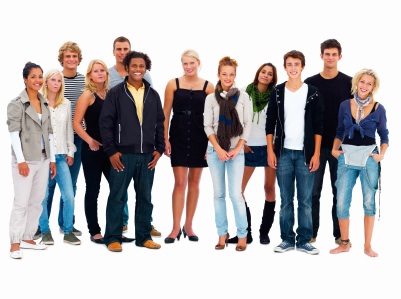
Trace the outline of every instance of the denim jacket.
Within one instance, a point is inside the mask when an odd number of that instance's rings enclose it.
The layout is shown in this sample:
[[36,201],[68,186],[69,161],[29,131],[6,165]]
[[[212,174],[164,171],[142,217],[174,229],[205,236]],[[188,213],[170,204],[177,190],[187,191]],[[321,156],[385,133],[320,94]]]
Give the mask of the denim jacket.
[[[322,135],[323,131],[323,122],[324,104],[323,99],[316,87],[308,84],[308,90],[305,108],[304,127],[304,150],[305,163],[309,163],[315,151],[315,135]],[[274,134],[274,151],[277,157],[282,157],[285,136],[284,127],[284,106],[285,82],[274,87],[270,96],[270,100],[266,114],[267,114],[266,125],[266,135],[270,134]]]
[[[45,146],[45,152],[47,157],[50,157],[50,152],[49,135],[52,131],[50,112],[48,108],[48,104],[44,97],[39,92],[38,96],[41,103],[42,117],[40,121],[38,114],[34,108],[30,103],[26,90],[24,89],[19,96],[14,99],[8,104],[7,111],[7,123],[9,132],[20,132],[21,145],[24,157],[26,161],[40,161],[42,157],[42,138]],[[12,148],[12,155],[16,156],[15,154]]]

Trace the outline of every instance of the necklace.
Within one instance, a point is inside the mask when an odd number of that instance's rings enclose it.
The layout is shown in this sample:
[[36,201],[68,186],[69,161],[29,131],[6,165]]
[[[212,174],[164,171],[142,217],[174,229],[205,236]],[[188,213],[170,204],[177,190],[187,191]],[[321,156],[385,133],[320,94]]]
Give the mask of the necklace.
[[196,78],[193,82],[193,84],[191,84],[188,80],[187,82],[186,77],[184,74],[183,78],[184,82],[188,83],[190,86],[190,90],[193,90],[194,85],[196,84],[199,78]]

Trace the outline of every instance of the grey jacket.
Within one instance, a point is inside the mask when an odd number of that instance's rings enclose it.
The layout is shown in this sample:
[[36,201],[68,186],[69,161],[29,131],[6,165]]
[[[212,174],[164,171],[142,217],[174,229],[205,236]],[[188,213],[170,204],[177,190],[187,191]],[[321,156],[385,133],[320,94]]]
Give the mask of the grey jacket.
[[[42,119],[40,120],[36,111],[30,104],[30,102],[26,90],[24,89],[19,96],[12,100],[7,107],[7,123],[9,132],[20,132],[21,145],[24,157],[26,161],[40,161],[42,156],[42,150],[41,145],[42,139],[44,140],[46,157],[50,158],[50,152],[49,135],[52,131],[50,112],[48,108],[48,105],[44,97],[39,93],[39,98],[41,103],[42,113]],[[15,156],[13,149],[11,147],[12,153]]]

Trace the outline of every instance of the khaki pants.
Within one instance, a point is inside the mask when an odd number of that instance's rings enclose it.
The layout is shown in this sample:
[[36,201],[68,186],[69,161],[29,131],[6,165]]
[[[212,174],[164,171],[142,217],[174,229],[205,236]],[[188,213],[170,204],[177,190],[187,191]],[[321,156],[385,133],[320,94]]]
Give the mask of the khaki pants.
[[14,200],[10,218],[9,235],[10,233],[10,243],[19,243],[23,240],[32,240],[35,233],[38,227],[38,223],[42,210],[42,202],[45,197],[49,174],[49,164],[50,160],[46,158],[46,154],[42,154],[41,161],[26,161],[30,169],[28,177],[25,177],[19,174],[18,165],[16,158],[12,156],[12,174],[14,186]]

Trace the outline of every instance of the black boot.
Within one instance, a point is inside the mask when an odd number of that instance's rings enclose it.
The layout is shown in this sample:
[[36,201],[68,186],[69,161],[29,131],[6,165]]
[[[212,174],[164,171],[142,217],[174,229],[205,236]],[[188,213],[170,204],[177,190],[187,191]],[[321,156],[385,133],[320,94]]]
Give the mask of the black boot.
[[[251,216],[249,206],[248,208],[246,201],[245,203],[248,226],[247,231],[248,229],[247,238],[247,244],[248,244],[252,243],[253,239],[251,232]],[[238,243],[238,238],[236,235],[235,237],[228,239],[228,243]]]
[[260,232],[260,243],[263,244],[268,244],[270,243],[270,239],[268,235],[274,221],[275,210],[274,212],[276,202],[271,202],[265,201],[264,209],[263,212],[262,221],[259,232]]

